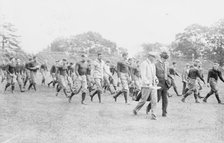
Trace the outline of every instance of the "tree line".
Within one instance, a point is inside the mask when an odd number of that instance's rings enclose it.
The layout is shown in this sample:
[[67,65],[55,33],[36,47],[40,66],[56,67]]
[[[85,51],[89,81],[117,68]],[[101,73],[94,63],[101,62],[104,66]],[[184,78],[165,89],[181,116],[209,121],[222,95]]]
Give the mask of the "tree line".
[[[165,45],[159,42],[153,43],[144,43],[140,46],[143,48],[143,52],[139,53],[136,53],[137,58],[149,51],[157,51],[168,50],[172,57],[179,57],[189,59],[195,58],[200,58],[209,60],[214,62],[218,62],[222,67],[224,64],[224,19],[220,19],[219,21],[210,26],[205,26],[197,24],[193,24],[188,26],[182,32],[175,34],[175,40],[170,43]],[[57,52],[66,52],[71,54],[75,54],[83,52],[90,54],[95,54],[99,52],[109,56],[118,56],[122,53],[127,51],[127,49],[120,47],[114,42],[104,38],[103,36],[96,32],[88,32],[76,35],[72,35],[68,37],[61,37],[57,38],[51,42],[49,46],[44,51]],[[6,49],[16,51],[21,51],[19,36],[16,34],[17,30],[13,24],[9,23],[5,23],[0,25],[0,45],[1,49]]]

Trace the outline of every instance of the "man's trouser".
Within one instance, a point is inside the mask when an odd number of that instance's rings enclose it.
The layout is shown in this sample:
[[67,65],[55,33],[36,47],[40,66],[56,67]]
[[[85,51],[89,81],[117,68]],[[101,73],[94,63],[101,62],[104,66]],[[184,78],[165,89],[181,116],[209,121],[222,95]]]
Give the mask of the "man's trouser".
[[30,74],[30,81],[32,84],[36,84],[37,76],[37,72],[35,72],[31,71]]
[[182,95],[186,93],[186,88],[187,84],[186,81],[182,81],[183,84]]
[[154,114],[155,114],[155,111],[157,103],[157,90],[149,87],[142,87],[141,90],[142,95],[140,100],[135,109],[133,110],[138,111],[139,111],[147,101],[147,100],[150,96],[150,100],[151,99],[149,104],[152,104],[150,105],[151,107],[151,113]]
[[158,99],[158,103],[162,97],[162,114],[165,115],[167,114],[168,100],[168,87],[167,87],[165,79],[159,79],[159,84],[157,85],[161,87],[162,88],[157,91]]
[[194,93],[194,97],[197,102],[198,91],[197,82],[197,80],[195,79],[189,79],[188,85],[188,89],[186,93],[184,94],[184,98],[185,98],[191,94]]
[[104,80],[106,87],[108,87],[111,94],[115,92],[115,91],[112,85],[109,80],[109,76],[104,76]]
[[217,82],[214,78],[210,78],[209,82],[211,90],[210,91],[206,96],[204,99],[204,100],[208,100],[206,99],[208,98],[213,94],[215,94],[216,98],[219,104],[220,102],[221,104],[221,100],[220,100],[217,86]]

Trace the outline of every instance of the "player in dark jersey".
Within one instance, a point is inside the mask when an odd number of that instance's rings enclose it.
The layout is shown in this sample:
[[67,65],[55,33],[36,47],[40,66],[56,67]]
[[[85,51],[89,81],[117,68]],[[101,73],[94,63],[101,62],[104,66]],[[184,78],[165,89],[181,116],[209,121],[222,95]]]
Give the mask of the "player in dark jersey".
[[7,77],[7,83],[5,87],[5,92],[10,85],[11,87],[12,94],[14,92],[16,79],[15,70],[16,63],[15,62],[15,58],[11,57],[13,58],[10,58],[10,60],[9,65],[8,63],[6,67]]
[[140,81],[141,81],[140,66],[139,61],[137,61],[135,66],[133,68],[133,73],[134,87],[133,96],[133,100],[137,100],[136,99],[141,92],[141,86]]
[[70,62],[68,66],[68,76],[70,76],[71,78],[73,71],[74,73],[74,68],[73,67],[74,63]]
[[27,68],[30,72],[30,84],[28,88],[29,91],[31,88],[32,86],[36,92],[36,86],[37,72],[38,71],[40,67],[37,62],[36,57],[34,56],[32,61],[30,63]]
[[87,87],[89,91],[89,94],[91,94],[91,93],[94,89],[93,90],[94,83],[93,76],[92,78],[91,71],[92,73],[91,69],[92,65],[91,66],[91,61],[89,60],[87,60],[88,65],[87,72],[87,76],[86,74],[87,78],[87,86],[89,87]]
[[122,86],[122,90],[120,91],[114,96],[113,97],[116,103],[117,99],[117,97],[123,93],[124,95],[125,102],[127,105],[128,101],[129,91],[129,86],[128,84],[130,80],[129,77],[129,72],[130,74],[129,67],[129,63],[127,62],[127,58],[128,54],[127,53],[123,53],[125,54],[122,54],[123,60],[117,63],[117,67],[118,77],[120,78]]
[[186,97],[193,93],[194,93],[195,102],[198,103],[199,103],[198,98],[197,100],[198,94],[197,79],[198,78],[200,78],[204,83],[205,85],[205,82],[203,78],[202,76],[201,78],[201,76],[198,69],[198,63],[194,62],[194,67],[190,67],[192,68],[189,70],[188,77],[188,84],[187,91],[183,96],[182,100],[180,101],[185,102]]
[[112,76],[113,78],[109,78],[110,82],[113,86],[115,90],[115,92],[117,92],[117,88],[118,84],[117,80],[115,78],[117,77],[116,74],[117,76],[117,71],[116,66],[112,65],[110,67],[110,71],[112,74]]
[[[176,62],[173,62],[172,65],[173,66],[169,68],[169,74],[170,72],[169,77],[171,80],[171,85],[172,85],[175,92],[177,96],[181,96],[178,92],[177,87],[175,82],[175,78],[176,76],[180,77],[176,70]],[[169,95],[170,98],[172,95]]]
[[46,60],[43,64],[41,64],[40,68],[40,72],[42,76],[42,78],[41,85],[45,85],[46,77],[46,72],[48,71],[47,62]]
[[54,88],[55,86],[55,85],[57,82],[56,74],[57,72],[57,67],[59,63],[59,61],[56,61],[54,66],[53,64],[50,70],[50,74],[52,78],[52,80],[49,84],[48,82],[48,88],[52,83]]
[[69,104],[71,101],[72,97],[80,92],[82,92],[82,96],[81,94],[82,97],[81,104],[84,104],[84,102],[86,95],[88,91],[87,86],[87,72],[89,68],[89,64],[86,59],[88,57],[84,54],[80,56],[82,57],[80,58],[82,58],[80,62],[76,63],[75,68],[75,73],[77,77],[77,80],[80,80],[81,84],[81,87],[78,89],[77,89],[71,93],[71,96],[69,98]]
[[56,97],[61,90],[62,88],[63,90],[63,91],[66,97],[68,97],[67,94],[67,87],[66,78],[68,71],[67,73],[68,68],[67,70],[67,63],[66,65],[67,60],[66,59],[62,59],[59,63],[59,65],[58,65],[56,73],[58,77],[58,84],[56,88]]
[[215,94],[217,100],[220,105],[222,103],[219,97],[218,89],[217,85],[218,77],[223,83],[224,81],[224,80],[222,76],[222,72],[219,69],[219,65],[218,63],[214,63],[213,66],[213,68],[208,71],[208,76],[207,80],[208,86],[208,88],[210,84],[210,89],[211,89],[210,91],[203,100],[203,102],[207,102],[207,99],[213,94]]
[[25,89],[25,87],[28,81],[30,81],[30,70],[28,68],[31,66],[32,58],[29,58],[29,60],[26,64],[25,62],[25,72],[24,85],[23,85]]
[[[198,98],[201,98],[199,99],[203,98],[205,98],[201,96],[201,92],[203,88],[201,84],[201,81],[198,79],[197,78],[198,84]],[[198,59],[197,63],[198,61],[198,68],[199,74],[200,74],[202,78],[204,78],[203,71],[202,64]]]
[[22,64],[20,59],[18,59],[16,60],[17,64],[16,62],[15,72],[17,81],[21,92],[24,92],[23,86],[23,82],[22,78],[25,70],[24,71],[25,68],[23,64]]

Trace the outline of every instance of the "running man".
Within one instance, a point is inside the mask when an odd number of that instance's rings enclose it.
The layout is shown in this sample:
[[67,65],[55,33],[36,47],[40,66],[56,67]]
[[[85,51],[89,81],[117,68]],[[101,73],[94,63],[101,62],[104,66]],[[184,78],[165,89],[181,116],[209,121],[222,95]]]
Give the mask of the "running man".
[[114,96],[113,97],[115,101],[116,102],[119,95],[121,95],[123,93],[124,95],[125,103],[128,104],[129,89],[129,85],[128,84],[130,80],[129,73],[130,73],[129,68],[129,64],[127,60],[128,58],[128,53],[123,53],[122,56],[123,59],[121,59],[123,60],[117,63],[117,68],[118,78],[120,78],[122,86],[122,90],[121,90]]
[[185,100],[187,97],[188,96],[192,94],[193,92],[194,94],[195,102],[198,103],[199,103],[197,96],[198,98],[198,89],[197,85],[198,83],[197,78],[200,78],[204,83],[205,85],[205,82],[203,78],[202,76],[201,78],[201,76],[198,69],[198,63],[194,62],[193,68],[192,66],[190,69],[188,75],[188,84],[187,91],[183,96],[182,100],[180,101],[185,102]]
[[59,63],[58,59],[55,63],[55,65],[52,65],[51,69],[50,70],[50,74],[52,78],[52,80],[49,84],[48,82],[48,86],[49,88],[52,83],[54,88],[55,86],[55,85],[57,82],[56,74],[57,72],[57,67]]
[[218,63],[214,63],[213,66],[213,68],[209,70],[208,75],[207,82],[209,87],[209,84],[211,89],[210,91],[203,100],[203,102],[207,102],[207,99],[213,94],[215,94],[217,100],[220,105],[221,103],[221,101],[219,97],[218,86],[217,88],[218,77],[223,83],[224,81],[224,79],[223,79],[221,71],[219,69],[219,65]]
[[77,89],[77,91],[73,91],[71,94],[71,96],[69,96],[69,104],[71,101],[72,97],[80,92],[82,92],[81,97],[81,104],[84,104],[84,102],[86,95],[88,91],[87,86],[87,74],[89,67],[89,63],[87,61],[87,55],[83,54],[81,56],[81,61],[77,63],[76,62],[75,69],[75,73],[77,77],[76,81],[77,80],[80,80],[81,84],[81,85],[80,89]]
[[36,83],[37,77],[37,71],[38,71],[40,67],[37,62],[36,56],[34,56],[33,59],[28,66],[28,70],[30,71],[30,84],[28,88],[29,91],[31,88],[32,86],[36,92],[36,85],[37,81]]
[[92,72],[95,83],[96,89],[93,93],[94,94],[90,95],[91,99],[91,101],[93,101],[93,97],[97,94],[98,95],[99,103],[101,103],[101,95],[103,91],[102,83],[103,81],[103,77],[105,70],[105,64],[103,60],[102,59],[102,54],[100,53],[98,53],[98,57],[97,58],[93,63],[93,67]]
[[41,64],[40,68],[40,72],[42,76],[42,78],[41,85],[45,85],[46,77],[46,73],[48,70],[47,65],[47,61],[46,61],[42,64]]
[[171,80],[171,85],[172,85],[175,92],[177,96],[181,96],[178,92],[177,87],[175,81],[176,76],[179,76],[180,77],[176,70],[176,62],[173,62],[172,65],[171,69],[170,67],[169,70],[170,75],[169,76]]
[[58,67],[57,68],[57,73],[56,73],[58,76],[58,83],[56,87],[56,96],[58,96],[58,95],[61,90],[62,88],[63,90],[63,91],[66,97],[68,97],[67,94],[67,81],[66,83],[67,79],[66,81],[67,71],[67,61],[66,59],[62,59],[59,63]]
[[22,64],[20,59],[17,59],[16,61],[17,63],[16,64],[15,71],[16,75],[16,79],[17,81],[21,92],[24,92],[23,85],[23,81],[22,78],[24,73],[25,75],[25,68],[23,64]]
[[7,78],[7,82],[5,86],[5,92],[9,86],[11,86],[11,90],[12,94],[14,92],[16,79],[15,70],[16,64],[15,59],[16,58],[12,57],[11,56],[9,64],[6,65]]

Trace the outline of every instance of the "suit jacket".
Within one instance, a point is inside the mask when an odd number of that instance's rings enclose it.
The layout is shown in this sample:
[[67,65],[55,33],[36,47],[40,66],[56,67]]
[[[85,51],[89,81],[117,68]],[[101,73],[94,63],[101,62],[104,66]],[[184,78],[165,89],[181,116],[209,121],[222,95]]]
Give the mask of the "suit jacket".
[[156,64],[156,75],[159,81],[159,82],[158,86],[162,87],[164,89],[168,89],[167,85],[166,84],[166,80],[168,80],[169,72],[169,70],[168,63],[163,63],[160,61],[159,60]]

